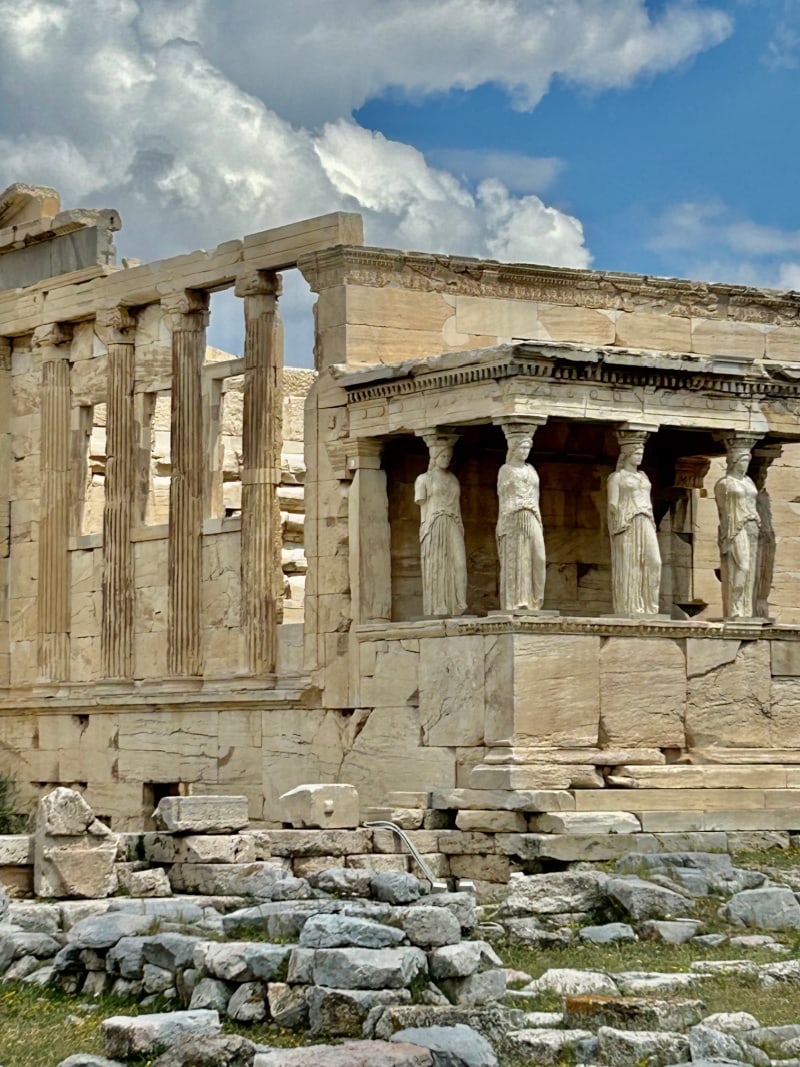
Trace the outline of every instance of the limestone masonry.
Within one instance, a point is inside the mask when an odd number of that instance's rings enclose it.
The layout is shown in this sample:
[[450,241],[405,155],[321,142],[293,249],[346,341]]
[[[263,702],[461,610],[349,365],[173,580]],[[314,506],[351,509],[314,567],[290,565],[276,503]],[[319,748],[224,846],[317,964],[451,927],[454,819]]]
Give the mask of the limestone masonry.
[[[733,286],[495,262],[364,247],[360,216],[336,212],[155,263],[116,265],[112,236],[121,223],[114,211],[62,211],[55,191],[17,184],[0,196],[0,770],[17,776],[24,807],[57,786],[72,786],[113,830],[140,830],[163,797],[244,796],[256,824],[280,826],[279,796],[304,783],[345,782],[357,788],[363,816],[405,822],[445,873],[495,884],[542,858],[578,859],[634,833],[639,851],[665,846],[665,834],[800,831],[800,295]],[[280,316],[281,272],[298,268],[316,293],[314,372],[284,368]],[[242,307],[243,358],[206,346],[210,293],[232,288]]]

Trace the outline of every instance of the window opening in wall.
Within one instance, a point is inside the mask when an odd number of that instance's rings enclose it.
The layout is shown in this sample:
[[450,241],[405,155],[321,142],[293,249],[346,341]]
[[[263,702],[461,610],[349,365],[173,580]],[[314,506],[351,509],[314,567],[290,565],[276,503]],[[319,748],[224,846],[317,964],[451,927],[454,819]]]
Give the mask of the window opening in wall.
[[221,466],[221,514],[225,517],[241,515],[242,475],[242,434],[244,375],[236,375],[225,379],[222,383],[219,414],[219,451]]
[[142,788],[142,810],[144,830],[152,830],[156,828],[153,818],[153,814],[161,799],[172,796],[184,796],[188,794],[188,789],[186,783],[178,782],[144,782]]
[[105,498],[106,458],[106,403],[93,405],[81,405],[73,409],[70,453],[71,479],[72,483],[71,530],[73,536],[79,536],[102,533]]
[[139,422],[141,427],[141,459],[140,468],[141,476],[140,509],[144,524],[150,526],[166,524],[169,520],[169,503],[171,472],[170,425],[171,409],[171,393],[168,389],[160,391],[142,394]]
[[222,361],[233,358],[241,358],[243,354],[244,336],[245,331],[242,301],[235,294],[233,288],[210,293],[209,314],[209,325],[206,336],[207,345],[205,359],[206,363]]

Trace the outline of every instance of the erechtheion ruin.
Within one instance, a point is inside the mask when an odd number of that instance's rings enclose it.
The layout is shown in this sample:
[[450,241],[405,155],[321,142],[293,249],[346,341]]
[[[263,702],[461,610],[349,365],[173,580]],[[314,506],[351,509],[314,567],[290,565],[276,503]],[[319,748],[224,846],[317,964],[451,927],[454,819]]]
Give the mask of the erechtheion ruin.
[[[727,285],[496,262],[365,247],[359,215],[334,213],[155,263],[116,265],[111,233],[121,225],[114,211],[62,211],[55,191],[17,185],[0,198],[0,724],[0,769],[14,772],[27,799],[58,785],[75,786],[116,829],[138,826],[163,795],[246,794],[252,819],[275,823],[277,796],[303,782],[348,782],[376,809],[399,792],[437,809],[492,813],[459,822],[461,829],[511,831],[513,808],[538,813],[531,833],[505,834],[501,852],[521,857],[611,811],[631,814],[643,833],[800,829],[800,295]],[[314,372],[283,370],[280,272],[299,269],[316,293]],[[232,288],[242,308],[243,358],[207,348],[209,295]]]

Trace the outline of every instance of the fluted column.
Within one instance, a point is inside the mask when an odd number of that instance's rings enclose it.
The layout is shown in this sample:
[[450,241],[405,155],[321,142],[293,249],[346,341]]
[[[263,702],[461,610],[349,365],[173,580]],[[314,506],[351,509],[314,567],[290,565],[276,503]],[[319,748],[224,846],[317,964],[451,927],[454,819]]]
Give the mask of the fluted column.
[[133,676],[134,563],[131,536],[133,504],[135,493],[134,357],[135,351],[135,318],[124,308],[119,307],[98,314],[97,325],[106,342],[108,358],[105,498],[103,521],[103,559],[101,645],[103,674],[108,678],[127,679]]
[[168,559],[168,673],[178,676],[195,676],[202,672],[200,619],[203,500],[203,459],[201,370],[205,355],[209,294],[194,290],[188,290],[164,299],[161,305],[169,317],[172,335],[171,455],[170,508]]
[[259,271],[239,278],[234,292],[244,300],[245,317],[242,506],[241,561],[241,616],[247,670],[257,676],[275,672],[277,653],[277,627],[280,621],[283,580],[281,561],[281,523],[277,492],[280,476],[280,456],[282,441],[282,393],[283,347],[282,329],[277,307],[281,286],[280,275]]
[[33,336],[33,347],[39,350],[42,368],[41,391],[41,510],[39,531],[38,626],[38,670],[41,681],[59,681],[69,677],[70,586],[68,545],[69,529],[70,478],[69,459],[71,398],[70,393],[70,351],[71,329],[57,324],[38,327]]

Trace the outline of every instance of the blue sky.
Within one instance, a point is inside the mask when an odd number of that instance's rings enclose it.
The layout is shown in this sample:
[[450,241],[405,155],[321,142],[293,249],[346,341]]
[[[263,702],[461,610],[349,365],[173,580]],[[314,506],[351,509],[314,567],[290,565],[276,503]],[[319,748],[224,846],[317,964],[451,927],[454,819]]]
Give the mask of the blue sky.
[[[800,264],[800,214],[797,191],[800,180],[800,139],[791,132],[800,102],[800,38],[800,4],[770,0],[746,3],[731,1],[710,5],[732,17],[732,32],[721,44],[663,74],[643,78],[630,88],[590,92],[557,79],[533,111],[514,111],[504,90],[491,85],[410,101],[395,91],[369,102],[355,113],[359,123],[420,148],[432,162],[459,166],[458,152],[543,157],[553,164],[542,176],[532,167],[527,189],[525,158],[518,158],[520,191],[538,192],[552,205],[580,218],[595,268],[667,275],[700,275],[703,279],[779,285],[781,264]],[[761,245],[727,237],[727,227],[748,222],[780,231]],[[468,157],[461,160],[461,173],[470,180],[469,167],[479,165]],[[794,234],[794,257],[781,237]],[[686,205],[681,229],[675,227],[680,205]],[[800,268],[795,266],[795,285],[800,289]],[[647,4],[653,12],[668,5]]]
[[[19,180],[56,186],[65,206],[116,207],[125,223],[117,241],[121,255],[149,260],[215,244],[235,236],[336,209],[362,212],[368,243],[501,259],[670,275],[800,289],[800,222],[797,217],[800,0],[335,0],[0,0],[0,188]],[[282,303],[292,363],[310,362],[310,295],[297,276],[287,275]],[[241,309],[232,298],[214,300],[211,342],[235,352],[242,342]]]

